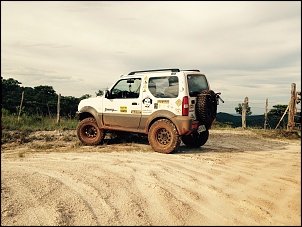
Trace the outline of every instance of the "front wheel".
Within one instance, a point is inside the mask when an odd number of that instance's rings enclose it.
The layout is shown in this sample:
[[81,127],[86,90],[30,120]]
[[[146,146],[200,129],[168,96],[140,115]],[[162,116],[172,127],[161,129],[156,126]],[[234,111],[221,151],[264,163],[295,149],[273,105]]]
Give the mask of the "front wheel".
[[184,135],[182,136],[182,140],[185,145],[189,147],[196,148],[197,148],[205,144],[207,141],[209,137],[209,131],[207,130],[200,133],[196,132],[198,131],[192,132],[192,133],[188,135]]
[[100,129],[97,124],[95,119],[91,117],[90,118],[86,118],[84,119],[80,122],[79,123],[77,127],[77,135],[79,139],[83,144],[93,146],[93,145],[97,145],[103,142],[103,141],[105,134],[104,130]]
[[180,137],[176,128],[174,124],[170,121],[166,119],[160,119],[152,124],[148,134],[148,139],[151,146],[156,152],[168,154],[176,150],[176,149],[180,144]]

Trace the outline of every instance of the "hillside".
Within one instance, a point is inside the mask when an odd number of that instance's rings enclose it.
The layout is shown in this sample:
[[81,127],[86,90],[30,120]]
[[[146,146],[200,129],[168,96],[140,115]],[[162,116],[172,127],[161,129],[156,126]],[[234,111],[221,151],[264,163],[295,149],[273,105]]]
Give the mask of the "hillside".
[[[216,116],[216,121],[219,123],[227,124],[235,128],[236,127],[241,127],[242,125],[242,119],[241,115],[234,115],[222,112],[218,112]],[[246,125],[249,127],[264,127],[264,115],[250,115],[252,116],[247,116],[246,121]],[[270,128],[275,128],[279,121],[278,119],[268,119],[268,123],[267,127]],[[285,118],[286,120],[288,119],[286,118]]]

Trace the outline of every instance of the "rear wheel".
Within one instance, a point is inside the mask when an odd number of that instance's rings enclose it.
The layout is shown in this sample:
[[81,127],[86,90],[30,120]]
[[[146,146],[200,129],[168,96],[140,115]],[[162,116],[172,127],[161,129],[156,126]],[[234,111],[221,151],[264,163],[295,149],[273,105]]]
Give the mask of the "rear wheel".
[[103,141],[105,134],[104,130],[100,129],[97,124],[95,119],[91,117],[90,118],[86,118],[84,119],[80,122],[79,123],[77,127],[77,135],[80,141],[84,144],[94,146],[92,145],[97,145],[103,142]]
[[170,121],[166,119],[160,119],[152,124],[148,134],[148,139],[151,146],[156,152],[163,153],[170,153],[174,151],[180,144],[180,137],[176,128],[174,124]]
[[200,133],[199,133],[196,131],[195,131],[188,135],[184,135],[182,136],[182,140],[185,145],[189,147],[196,148],[197,148],[204,145],[207,141],[209,137],[209,131],[207,130]]

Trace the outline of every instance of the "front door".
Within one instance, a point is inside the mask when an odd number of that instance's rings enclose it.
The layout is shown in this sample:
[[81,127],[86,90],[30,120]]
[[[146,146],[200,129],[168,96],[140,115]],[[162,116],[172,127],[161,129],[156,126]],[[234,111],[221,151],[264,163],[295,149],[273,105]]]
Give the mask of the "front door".
[[116,128],[127,129],[133,128],[134,129],[138,129],[141,117],[141,111],[142,105],[140,101],[141,91],[141,78],[132,78],[130,79],[122,79],[117,82],[109,92],[107,98],[104,98],[103,103],[103,119],[104,125]]

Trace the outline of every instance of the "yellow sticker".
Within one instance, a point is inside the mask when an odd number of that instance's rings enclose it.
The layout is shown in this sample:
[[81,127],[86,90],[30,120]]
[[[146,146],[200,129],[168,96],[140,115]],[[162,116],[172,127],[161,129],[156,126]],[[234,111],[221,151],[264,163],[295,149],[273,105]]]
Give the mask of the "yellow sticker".
[[157,100],[158,104],[169,104],[169,100],[158,100],[158,102]]
[[127,106],[120,106],[120,112],[126,112],[127,114]]
[[131,113],[134,114],[141,114],[141,110],[131,110]]
[[179,99],[175,102],[178,107],[182,104],[181,100]]

